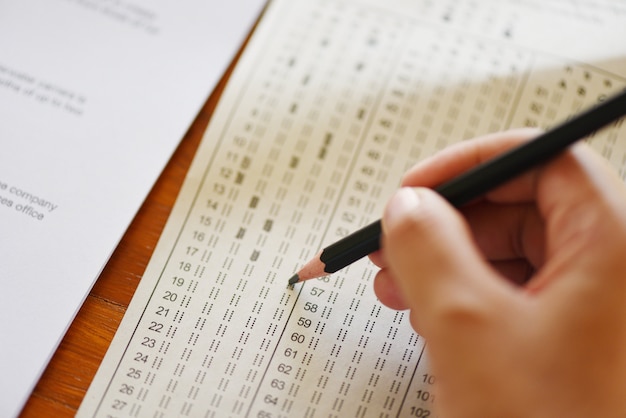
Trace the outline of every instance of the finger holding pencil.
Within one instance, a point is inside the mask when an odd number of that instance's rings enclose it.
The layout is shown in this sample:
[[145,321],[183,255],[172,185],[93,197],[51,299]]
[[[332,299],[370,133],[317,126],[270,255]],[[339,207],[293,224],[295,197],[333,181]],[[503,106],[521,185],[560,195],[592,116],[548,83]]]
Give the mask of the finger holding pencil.
[[[507,151],[492,159],[472,168],[435,188],[437,192],[455,207],[460,207],[513,178],[549,160],[565,150],[569,146],[626,115],[626,91],[623,91],[529,141]],[[378,220],[332,244],[322,250],[289,279],[288,285],[331,274],[380,249],[381,222]]]

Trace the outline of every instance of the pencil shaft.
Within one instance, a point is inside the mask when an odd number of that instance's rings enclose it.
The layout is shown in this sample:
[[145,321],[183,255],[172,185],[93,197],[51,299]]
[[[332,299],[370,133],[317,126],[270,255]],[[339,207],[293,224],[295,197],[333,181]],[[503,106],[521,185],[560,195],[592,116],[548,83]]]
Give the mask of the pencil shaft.
[[381,222],[376,221],[329,246],[324,249],[320,256],[320,261],[325,264],[324,271],[328,273],[332,273],[337,271],[380,248]]
[[[454,206],[459,207],[526,171],[554,157],[573,143],[589,135],[626,114],[626,90],[577,116],[559,125],[534,139],[474,168],[434,189]],[[378,220],[334,243],[325,248],[320,255],[321,262],[325,264],[324,272],[333,273],[364,257],[380,248],[381,222]]]

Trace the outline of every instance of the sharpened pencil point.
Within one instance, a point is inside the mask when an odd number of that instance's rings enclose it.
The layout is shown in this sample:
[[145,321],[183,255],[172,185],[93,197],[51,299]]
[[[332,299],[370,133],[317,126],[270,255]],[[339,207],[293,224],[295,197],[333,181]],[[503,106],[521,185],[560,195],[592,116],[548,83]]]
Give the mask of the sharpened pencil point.
[[292,285],[300,281],[298,274],[295,274],[289,279],[288,284],[291,285]]

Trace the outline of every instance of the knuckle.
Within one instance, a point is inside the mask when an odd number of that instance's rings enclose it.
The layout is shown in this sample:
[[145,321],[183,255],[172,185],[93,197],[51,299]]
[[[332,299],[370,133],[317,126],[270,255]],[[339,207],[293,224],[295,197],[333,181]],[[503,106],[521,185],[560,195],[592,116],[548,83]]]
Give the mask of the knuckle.
[[484,300],[472,291],[467,289],[453,289],[447,292],[443,292],[441,297],[432,302],[431,312],[435,321],[439,326],[447,328],[462,328],[467,329],[481,327],[490,321],[491,315]]

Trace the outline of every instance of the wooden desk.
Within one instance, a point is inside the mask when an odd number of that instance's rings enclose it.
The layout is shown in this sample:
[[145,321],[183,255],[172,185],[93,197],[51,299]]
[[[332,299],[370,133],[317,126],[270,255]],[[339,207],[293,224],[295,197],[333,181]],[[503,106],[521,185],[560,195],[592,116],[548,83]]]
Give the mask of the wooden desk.
[[193,123],[151,191],[89,294],[23,409],[20,417],[73,417],[79,406],[121,321],[153,252],[214,109],[235,64],[238,54]]

